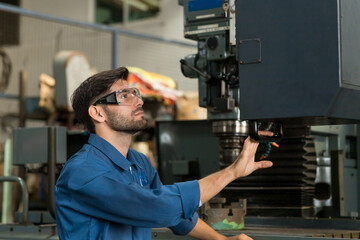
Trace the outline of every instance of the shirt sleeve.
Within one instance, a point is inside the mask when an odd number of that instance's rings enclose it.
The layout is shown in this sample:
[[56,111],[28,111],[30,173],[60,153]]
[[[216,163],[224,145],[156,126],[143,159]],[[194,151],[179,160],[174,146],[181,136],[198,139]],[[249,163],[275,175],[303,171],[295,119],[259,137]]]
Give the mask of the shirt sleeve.
[[59,181],[56,187],[56,201],[59,206],[73,209],[78,212],[102,219],[115,222],[134,226],[151,228],[162,227],[176,226],[184,220],[190,219],[195,213],[199,205],[200,193],[198,181],[192,181],[180,183],[172,185],[164,185],[156,189],[145,189],[134,183],[127,184],[110,177],[106,173],[94,178],[80,186],[71,184],[71,181]]
[[[198,219],[198,214],[196,211],[190,218],[182,220],[179,224],[175,225],[176,226],[169,227],[172,232],[177,235],[186,235],[194,228],[197,223]],[[162,186],[163,185],[156,170],[153,167],[152,171],[154,176],[152,180],[151,188],[158,188]],[[199,202],[200,203],[201,203],[200,199]]]
[[199,217],[197,212],[195,212],[193,216],[191,218],[181,221],[178,225],[170,227],[169,227],[172,232],[177,235],[186,235],[193,230],[195,226],[197,223]]

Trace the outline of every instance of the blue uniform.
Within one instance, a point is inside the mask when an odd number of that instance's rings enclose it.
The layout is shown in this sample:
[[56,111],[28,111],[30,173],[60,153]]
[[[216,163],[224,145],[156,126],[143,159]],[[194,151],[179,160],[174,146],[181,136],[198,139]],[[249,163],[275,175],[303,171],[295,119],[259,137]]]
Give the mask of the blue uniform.
[[200,193],[198,181],[192,181],[170,185],[162,185],[157,172],[151,165],[146,157],[133,149],[129,149],[127,159],[109,143],[95,134],[91,134],[88,142],[81,150],[68,160],[62,171],[55,187],[55,195],[57,226],[59,236],[61,240],[70,239],[78,240],[89,239],[137,239],[142,240],[151,239],[151,228],[160,227],[169,227],[175,234],[184,235],[190,232],[197,223],[198,217],[196,211],[199,206],[200,198]]

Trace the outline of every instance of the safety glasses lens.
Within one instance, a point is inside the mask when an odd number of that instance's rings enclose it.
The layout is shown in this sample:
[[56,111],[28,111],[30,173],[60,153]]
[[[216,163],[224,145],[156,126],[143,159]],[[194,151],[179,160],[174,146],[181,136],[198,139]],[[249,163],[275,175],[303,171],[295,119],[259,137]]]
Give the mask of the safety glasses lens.
[[116,92],[116,96],[118,104],[127,105],[131,105],[135,103],[136,99],[137,98],[141,99],[141,96],[139,90],[135,88],[130,88],[128,89],[124,89],[120,91]]

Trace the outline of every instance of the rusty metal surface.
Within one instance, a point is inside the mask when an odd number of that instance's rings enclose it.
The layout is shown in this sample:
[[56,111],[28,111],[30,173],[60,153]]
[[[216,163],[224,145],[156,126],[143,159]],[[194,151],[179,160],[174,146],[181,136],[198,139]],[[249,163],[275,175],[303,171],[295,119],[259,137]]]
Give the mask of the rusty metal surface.
[[[359,231],[354,232],[347,230],[342,231],[340,230],[334,230],[331,232],[325,232],[329,229],[311,229],[293,228],[289,229],[283,228],[262,228],[246,228],[242,230],[238,231],[217,231],[226,236],[231,236],[238,235],[244,233],[249,236],[256,240],[325,240],[329,239],[333,240],[356,239],[360,239],[359,235]],[[176,236],[168,229],[163,228],[161,229],[153,229],[152,234],[152,239],[159,240],[177,239],[190,240],[195,239],[187,236]]]
[[[260,228],[256,227],[246,227],[240,232],[250,235],[257,235],[261,234],[262,235],[266,234],[266,235],[289,236],[294,236],[311,237],[342,238],[359,239],[360,230],[332,229],[319,229],[297,228],[272,228],[264,227]],[[231,234],[236,235],[238,233],[232,232]]]
[[236,202],[232,202],[226,206],[226,198],[213,198],[208,202],[203,205],[199,210],[199,216],[209,225],[216,230],[238,230],[244,228],[244,218],[246,214],[246,199],[240,199]]

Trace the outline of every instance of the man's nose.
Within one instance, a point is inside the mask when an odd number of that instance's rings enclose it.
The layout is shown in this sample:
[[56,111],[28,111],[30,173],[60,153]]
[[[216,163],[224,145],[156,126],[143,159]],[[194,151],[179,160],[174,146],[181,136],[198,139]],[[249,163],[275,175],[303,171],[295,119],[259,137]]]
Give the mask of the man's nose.
[[143,106],[144,102],[141,98],[136,97],[136,106],[138,107],[141,106],[139,107]]

